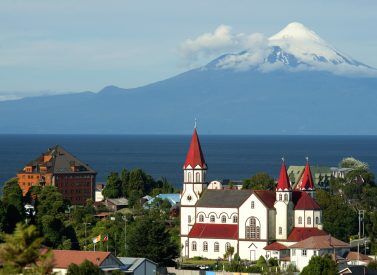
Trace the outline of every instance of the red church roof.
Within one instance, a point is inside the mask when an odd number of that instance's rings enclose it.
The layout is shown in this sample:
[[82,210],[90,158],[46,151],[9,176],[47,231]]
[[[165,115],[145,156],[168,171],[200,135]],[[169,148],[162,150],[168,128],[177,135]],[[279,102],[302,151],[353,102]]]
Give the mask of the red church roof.
[[289,235],[287,239],[289,241],[293,241],[298,242],[313,236],[317,236],[328,235],[328,233],[324,231],[317,228],[306,228],[294,227]]
[[310,168],[309,163],[307,161],[303,176],[302,177],[300,181],[296,187],[296,189],[301,190],[313,190],[314,188],[314,184]]
[[317,202],[307,193],[304,191],[294,191],[293,196],[295,206],[294,209],[297,210],[319,210],[321,209]]
[[264,246],[264,250],[268,250],[272,251],[270,250],[277,251],[284,250],[288,249],[288,247],[282,244],[277,242],[274,242],[270,244],[265,247]]
[[255,190],[253,191],[268,208],[274,208],[274,204],[276,200],[276,195],[275,191],[265,190]]
[[286,166],[284,161],[283,160],[280,172],[280,174],[277,185],[276,190],[279,191],[290,190],[291,188],[290,182],[289,179],[287,172]]
[[196,223],[192,228],[189,233],[189,237],[192,238],[208,238],[229,239],[237,239],[238,237],[238,225],[234,224],[214,224]]
[[196,128],[194,128],[194,131],[192,137],[190,146],[187,154],[185,163],[183,168],[188,168],[186,167],[190,165],[193,169],[194,168],[199,165],[202,168],[207,168],[204,157],[202,152],[201,147]]

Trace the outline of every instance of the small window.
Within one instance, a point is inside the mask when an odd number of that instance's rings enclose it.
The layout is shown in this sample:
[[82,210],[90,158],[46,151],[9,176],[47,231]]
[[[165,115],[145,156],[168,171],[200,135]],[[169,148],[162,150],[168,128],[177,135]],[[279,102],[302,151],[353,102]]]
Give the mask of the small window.
[[301,215],[298,219],[298,224],[302,224],[302,218]]
[[282,227],[279,227],[279,235],[282,235]]
[[199,215],[199,222],[204,222],[204,215],[200,214],[202,215]]
[[308,217],[307,220],[307,224],[310,225],[311,225],[311,217]]
[[208,243],[207,242],[203,242],[203,251],[207,252],[208,250]]
[[212,215],[210,217],[210,222],[215,222],[215,217],[216,216]]
[[226,217],[224,214],[221,218],[221,222],[224,223],[226,223]]
[[187,239],[185,242],[185,246],[188,247],[189,243],[189,241]]
[[188,179],[188,180],[186,181],[191,182],[191,174],[189,171],[187,175]]
[[284,201],[288,201],[288,194],[285,194],[284,197]]
[[251,201],[251,209],[254,209],[255,205],[254,201]]
[[317,256],[317,251],[315,249],[313,252],[314,257],[315,256]]
[[282,194],[279,194],[279,201],[282,201]]
[[229,251],[228,250],[231,246],[231,245],[228,241],[225,245],[225,252]]
[[192,243],[192,251],[197,251],[197,244],[194,240]]
[[188,215],[188,223],[191,223],[191,215]]
[[239,216],[235,215],[233,217],[233,223],[238,223],[238,217]]
[[316,217],[315,220],[315,221],[318,226],[319,222],[319,217]]
[[219,244],[220,243],[216,242],[214,244],[214,252],[219,252]]
[[296,249],[292,249],[292,256],[295,256],[296,254]]
[[302,256],[307,256],[307,250],[302,250]]
[[196,174],[196,182],[200,182],[200,174],[198,171]]

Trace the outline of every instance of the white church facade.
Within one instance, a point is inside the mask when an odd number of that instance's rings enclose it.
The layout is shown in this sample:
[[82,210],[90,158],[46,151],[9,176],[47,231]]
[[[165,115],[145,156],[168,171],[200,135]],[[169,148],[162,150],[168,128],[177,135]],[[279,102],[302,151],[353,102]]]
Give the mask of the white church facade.
[[183,167],[184,173],[184,181],[181,196],[181,234],[182,256],[189,258],[197,256],[210,259],[223,258],[228,248],[233,247],[234,253],[238,253],[240,258],[253,261],[262,256],[266,258],[274,257],[283,261],[289,261],[291,252],[289,247],[310,237],[328,235],[322,228],[322,212],[314,197],[315,192],[309,164],[307,163],[304,174],[296,189],[292,190],[284,160],[281,167],[280,175],[274,191],[262,190],[225,189],[218,180],[207,184],[206,179],[207,167],[201,147],[196,129],[194,129],[189,150]]

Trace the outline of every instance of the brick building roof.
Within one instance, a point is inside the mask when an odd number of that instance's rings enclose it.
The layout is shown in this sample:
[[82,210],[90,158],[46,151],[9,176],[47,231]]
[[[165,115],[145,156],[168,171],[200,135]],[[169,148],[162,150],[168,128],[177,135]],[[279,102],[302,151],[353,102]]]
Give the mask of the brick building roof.
[[[79,173],[87,173],[96,174],[96,172],[88,165],[77,158],[67,151],[60,145],[56,145],[50,148],[44,153],[40,156],[26,165],[32,167],[32,172],[41,172],[41,167],[46,167],[47,169],[44,173],[62,174]],[[21,173],[25,172],[23,169]],[[44,158],[48,156],[50,158]]]
[[342,248],[346,248],[350,247],[350,245],[329,235],[325,235],[317,236],[313,236],[305,239],[295,244],[290,246],[290,248],[314,249],[321,249]]
[[110,252],[92,251],[87,251],[67,250],[52,250],[53,257],[54,261],[53,262],[54,268],[60,268],[67,269],[69,265],[73,263],[78,265],[87,260],[91,262],[95,265],[100,266],[111,254]]

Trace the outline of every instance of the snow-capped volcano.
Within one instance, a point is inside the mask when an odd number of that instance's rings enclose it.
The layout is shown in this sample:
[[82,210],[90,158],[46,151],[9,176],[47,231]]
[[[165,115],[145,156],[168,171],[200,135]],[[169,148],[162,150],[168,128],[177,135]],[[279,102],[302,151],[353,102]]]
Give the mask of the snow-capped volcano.
[[353,74],[371,76],[377,76],[377,70],[358,61],[342,53],[323,39],[313,31],[309,29],[299,22],[294,22],[289,24],[279,32],[268,38],[262,43],[250,47],[250,48],[238,53],[226,54],[209,63],[205,68],[229,69],[242,70],[257,69],[264,72],[280,69],[286,69],[294,71],[310,70],[329,71],[336,74]]

